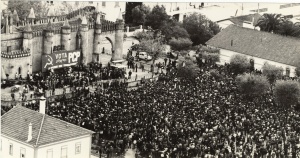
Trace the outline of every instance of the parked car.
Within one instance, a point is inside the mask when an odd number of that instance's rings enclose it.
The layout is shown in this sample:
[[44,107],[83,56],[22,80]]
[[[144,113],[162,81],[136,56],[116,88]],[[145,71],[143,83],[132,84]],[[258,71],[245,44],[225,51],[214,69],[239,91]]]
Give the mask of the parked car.
[[148,55],[148,53],[146,52],[139,52],[138,58],[140,59],[138,60],[144,60],[148,61],[152,60],[152,56]]

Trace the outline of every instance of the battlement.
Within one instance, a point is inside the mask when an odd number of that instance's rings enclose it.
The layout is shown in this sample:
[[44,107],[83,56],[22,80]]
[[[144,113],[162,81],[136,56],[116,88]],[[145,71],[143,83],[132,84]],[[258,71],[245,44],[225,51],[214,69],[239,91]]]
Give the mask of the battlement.
[[1,57],[4,58],[12,59],[26,57],[31,55],[30,52],[30,50],[28,49],[24,50],[16,50],[9,52],[1,52]]
[[[87,6],[79,9],[67,14],[68,15],[54,16],[49,17],[34,19],[26,19],[28,20],[19,21],[15,23],[16,29],[17,31],[22,32],[28,23],[31,27],[33,31],[33,35],[34,37],[43,35],[42,31],[46,28],[47,24],[48,24],[50,20],[52,24],[54,29],[54,33],[56,34],[61,33],[61,27],[62,27],[65,20],[68,19],[69,21],[72,32],[77,31],[80,26],[82,16],[86,16],[88,20],[88,28],[90,29],[94,29],[95,27],[95,20],[97,15],[96,8],[93,6]],[[114,22],[109,21],[105,20],[104,21],[104,17],[102,17],[103,21],[104,25],[103,24],[103,31],[110,31],[114,28],[116,28],[111,25],[114,25]],[[5,33],[5,29],[4,26],[1,30],[1,34]],[[103,15],[105,13],[99,13]],[[104,26],[106,24],[108,24],[108,26]]]

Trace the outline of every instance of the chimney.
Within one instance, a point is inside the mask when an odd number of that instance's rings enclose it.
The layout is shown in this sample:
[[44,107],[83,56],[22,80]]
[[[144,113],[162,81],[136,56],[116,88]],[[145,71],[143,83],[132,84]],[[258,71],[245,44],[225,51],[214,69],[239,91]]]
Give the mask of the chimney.
[[233,40],[231,40],[231,46],[233,46]]
[[39,109],[40,111],[39,112],[43,114],[45,114],[46,103],[46,99],[43,95],[40,99],[40,105]]
[[30,122],[29,126],[28,137],[27,142],[31,141],[32,139],[32,123]]

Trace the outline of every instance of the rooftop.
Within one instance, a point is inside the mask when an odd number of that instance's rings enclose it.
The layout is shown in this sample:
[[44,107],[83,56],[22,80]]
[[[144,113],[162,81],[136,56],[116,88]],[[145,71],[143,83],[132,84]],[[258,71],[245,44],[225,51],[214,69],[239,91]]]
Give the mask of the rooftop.
[[[234,25],[230,25],[205,43],[208,45],[248,55],[273,61],[293,66],[297,66],[297,65],[300,60],[300,38],[289,37],[261,31],[241,27]],[[231,47],[231,39],[233,44]]]
[[[78,137],[94,133],[94,132],[83,128],[76,125],[72,124],[66,122],[47,115],[44,115],[36,111],[31,110],[21,106],[16,106],[9,111],[1,117],[1,134],[5,135],[12,138],[31,145],[36,145],[38,146],[69,139]],[[32,141],[26,142],[28,135],[29,123],[32,123]]]

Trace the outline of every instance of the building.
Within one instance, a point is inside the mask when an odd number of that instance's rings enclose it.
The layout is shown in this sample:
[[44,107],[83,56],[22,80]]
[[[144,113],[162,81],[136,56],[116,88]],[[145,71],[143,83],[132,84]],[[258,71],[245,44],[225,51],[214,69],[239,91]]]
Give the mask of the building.
[[[86,6],[86,7],[75,10],[65,15],[58,16],[55,13],[54,7],[49,7],[46,18],[36,18],[33,8],[25,21],[21,21],[20,22],[17,11],[3,10],[4,26],[1,30],[1,69],[2,71],[1,78],[5,79],[7,75],[9,79],[15,79],[15,76],[20,76],[25,77],[29,74],[42,71],[44,72],[50,69],[56,69],[74,65],[78,63],[81,63],[85,65],[92,62],[99,62],[100,54],[106,51],[110,51],[112,54],[112,61],[118,61],[123,59],[123,40],[124,22],[121,9],[118,12],[118,17],[116,21],[110,21],[105,19],[100,6],[96,7],[92,6]],[[111,50],[104,50],[103,41],[108,40],[111,44]]]
[[7,158],[14,158],[18,157],[23,158],[65,158],[69,157],[76,158],[91,158],[91,151],[92,135],[94,132],[47,115],[45,113],[46,98],[41,98],[40,103],[40,110],[39,112],[31,110],[21,106],[16,106],[6,113],[1,118],[1,128],[0,153],[1,153],[0,157]]
[[93,1],[50,1],[43,1],[43,4],[44,2],[46,6],[55,6],[56,12],[56,13],[60,13],[59,15],[63,14],[67,14],[74,11],[84,7],[87,6],[92,6],[99,9],[105,16],[105,19],[111,21],[116,21],[117,17],[118,19],[119,11],[121,10],[123,15],[125,14],[126,2],[117,2],[107,1],[109,2],[103,1],[99,2]]
[[205,43],[209,46],[221,49],[220,50],[220,64],[229,63],[231,56],[237,54],[241,54],[253,59],[255,64],[255,69],[261,69],[265,62],[274,65],[281,67],[285,70],[283,73],[292,77],[295,76],[295,69],[300,60],[300,40],[296,38],[283,36],[267,32],[260,31],[252,29],[240,27],[235,25],[230,25]]

